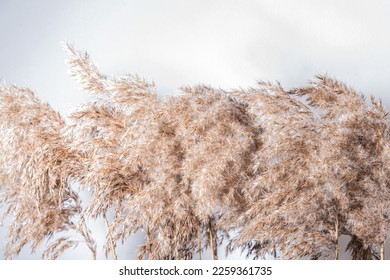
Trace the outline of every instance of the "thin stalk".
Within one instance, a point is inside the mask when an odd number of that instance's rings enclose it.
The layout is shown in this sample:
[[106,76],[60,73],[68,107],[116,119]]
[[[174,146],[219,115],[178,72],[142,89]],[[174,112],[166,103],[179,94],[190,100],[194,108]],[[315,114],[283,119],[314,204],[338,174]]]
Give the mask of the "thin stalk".
[[381,260],[385,260],[385,249],[384,242],[382,242],[380,246],[380,258]]
[[113,243],[112,237],[109,231],[109,225],[108,221],[104,212],[103,213],[103,218],[107,231],[108,239],[111,253],[114,260],[117,260],[117,256],[115,250],[114,241]]
[[338,260],[339,256],[339,226],[338,215],[336,212],[336,216],[335,233],[336,240],[335,255],[335,260]]
[[150,236],[151,235],[150,233],[150,229],[148,225],[146,226],[146,230],[147,242],[148,246],[149,258],[151,254]]
[[212,260],[215,260],[215,252],[213,239],[214,239],[212,230],[212,226],[211,219],[209,221],[209,233],[210,237],[209,235],[210,242],[211,254]]
[[150,240],[150,230],[148,224],[146,227],[146,232],[148,243]]
[[202,260],[201,249],[201,229],[199,225],[198,236],[198,250],[199,260]]
[[80,219],[79,223],[77,225],[72,223],[71,226],[71,228],[75,230],[81,234],[83,236],[85,243],[90,251],[92,255],[92,259],[95,260],[96,260],[96,245],[90,234],[89,230],[87,228],[84,217],[82,216]]

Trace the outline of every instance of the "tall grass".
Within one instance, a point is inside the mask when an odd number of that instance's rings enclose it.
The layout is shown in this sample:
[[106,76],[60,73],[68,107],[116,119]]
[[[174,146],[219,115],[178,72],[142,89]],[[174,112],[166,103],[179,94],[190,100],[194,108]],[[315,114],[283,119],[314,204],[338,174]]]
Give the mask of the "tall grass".
[[[333,259],[339,256],[339,237],[346,234],[352,238],[347,248],[353,259],[384,259],[384,245],[389,229],[390,192],[389,185],[389,135],[386,110],[373,97],[368,103],[363,96],[337,80],[321,75],[305,87],[286,90],[279,84],[263,82],[252,88],[226,91],[207,86],[183,87],[180,95],[163,98],[157,98],[155,85],[136,75],[126,75],[115,79],[100,73],[87,54],[67,45],[71,74],[94,99],[74,110],[65,120],[59,114],[37,98],[30,89],[1,85],[0,92],[0,201],[13,221],[9,228],[5,257],[11,258],[19,254],[23,246],[31,245],[33,251],[44,241],[51,240],[44,253],[43,258],[56,258],[66,249],[77,245],[78,241],[71,238],[70,231],[76,231],[95,258],[97,248],[86,225],[88,219],[103,218],[107,229],[107,243],[104,249],[107,257],[117,258],[116,246],[138,231],[145,231],[146,237],[138,252],[138,259],[184,259],[201,258],[205,249],[210,248],[213,260],[217,258],[217,247],[226,244],[227,254],[238,249],[255,258],[262,258],[271,252],[284,259],[312,258]],[[71,181],[77,181],[81,187],[90,189],[92,200],[86,208],[82,207],[77,194],[71,187]]]

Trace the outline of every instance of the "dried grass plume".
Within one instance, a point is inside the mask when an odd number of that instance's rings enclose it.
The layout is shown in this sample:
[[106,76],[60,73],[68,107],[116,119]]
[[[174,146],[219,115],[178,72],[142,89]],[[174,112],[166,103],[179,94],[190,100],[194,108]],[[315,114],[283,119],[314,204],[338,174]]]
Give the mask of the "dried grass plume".
[[[93,98],[80,106],[64,119],[47,104],[40,101],[30,89],[13,86],[0,86],[0,202],[12,222],[9,228],[5,257],[11,258],[19,254],[23,247],[29,245],[34,250],[46,243],[43,258],[57,258],[65,249],[73,247],[79,242],[71,238],[76,231],[95,258],[97,249],[86,221],[100,217],[105,221],[107,235],[104,249],[107,257],[117,258],[116,247],[139,230],[145,233],[145,240],[138,250],[138,259],[191,259],[200,257],[209,247],[213,259],[217,258],[217,247],[227,243],[227,254],[238,248],[252,258],[262,258],[270,254],[283,259],[337,259],[339,255],[339,239],[341,235],[350,236],[349,250],[353,259],[367,259],[384,258],[383,246],[389,230],[389,137],[387,111],[373,97],[368,103],[363,96],[344,84],[327,76],[318,76],[305,87],[286,90],[278,83],[261,82],[254,88],[223,90],[203,85],[182,87],[180,95],[163,98],[157,97],[155,85],[134,74],[113,78],[101,73],[86,54],[65,43],[69,56],[70,73]],[[89,205],[83,206],[73,182],[90,191],[92,199]]]

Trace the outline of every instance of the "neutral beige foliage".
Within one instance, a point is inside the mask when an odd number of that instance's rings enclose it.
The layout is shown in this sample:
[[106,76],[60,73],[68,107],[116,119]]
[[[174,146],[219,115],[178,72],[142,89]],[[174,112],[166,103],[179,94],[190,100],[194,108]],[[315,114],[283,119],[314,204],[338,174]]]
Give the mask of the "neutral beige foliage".
[[[389,227],[389,136],[386,111],[378,101],[366,102],[363,96],[345,85],[326,76],[319,76],[306,87],[287,90],[280,85],[262,82],[253,88],[226,91],[206,86],[183,87],[180,95],[163,98],[157,97],[155,85],[134,74],[113,78],[101,74],[86,53],[79,52],[69,45],[64,45],[68,51],[71,73],[85,90],[93,94],[93,99],[72,112],[65,121],[46,104],[42,103],[29,89],[6,86],[0,87],[0,182],[1,200],[13,222],[10,227],[6,251],[7,259],[16,255],[29,243],[34,251],[46,239],[55,239],[46,248],[43,258],[57,258],[65,249],[78,245],[68,232],[77,231],[95,258],[96,246],[86,225],[88,219],[104,218],[107,230],[106,254],[116,258],[116,245],[138,231],[145,231],[145,242],[139,247],[138,258],[159,259],[193,259],[210,246],[215,259],[216,249],[225,239],[228,243],[227,253],[240,248],[250,257],[261,258],[272,252],[277,258],[338,258],[338,241],[341,234],[352,237],[348,249],[354,259],[380,258]],[[81,188],[89,188],[93,199],[84,210],[71,181],[79,182]]]

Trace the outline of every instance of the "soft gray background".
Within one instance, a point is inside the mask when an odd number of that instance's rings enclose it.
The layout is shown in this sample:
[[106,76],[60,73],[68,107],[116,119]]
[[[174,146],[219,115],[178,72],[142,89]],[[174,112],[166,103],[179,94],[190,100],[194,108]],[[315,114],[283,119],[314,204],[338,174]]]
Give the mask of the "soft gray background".
[[[238,1],[199,0],[137,1],[47,1],[42,0],[28,1],[0,0],[0,82],[30,87],[40,97],[65,116],[70,112],[71,108],[88,99],[88,94],[79,90],[77,84],[69,77],[65,63],[66,55],[60,45],[61,40],[73,43],[77,48],[87,50],[100,69],[105,73],[116,75],[133,71],[157,83],[159,95],[175,95],[181,85],[204,83],[220,88],[247,87],[254,85],[257,80],[281,81],[286,88],[303,85],[316,74],[321,73],[336,77],[362,92],[382,99],[386,107],[390,109],[390,78],[390,39],[388,35],[390,24],[390,1],[308,1]],[[119,256],[123,258],[134,258],[138,240],[143,238],[141,233],[121,248]],[[89,254],[81,244],[76,250],[67,252],[62,258],[88,258]],[[100,249],[104,238],[101,220],[91,224]],[[18,258],[24,259],[39,258],[40,254],[31,254],[25,249]],[[5,229],[0,227],[0,256],[4,247]],[[238,253],[229,258],[240,258]]]

